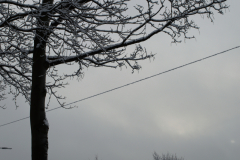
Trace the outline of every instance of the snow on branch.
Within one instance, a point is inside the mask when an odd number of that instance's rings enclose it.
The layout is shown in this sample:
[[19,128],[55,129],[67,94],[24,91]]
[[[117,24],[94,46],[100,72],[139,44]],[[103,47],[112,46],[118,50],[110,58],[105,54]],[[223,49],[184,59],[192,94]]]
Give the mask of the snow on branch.
[[[47,75],[52,81],[47,85],[48,92],[58,98],[53,88],[64,87],[63,79],[70,77],[81,76],[85,67],[110,67],[115,68],[125,66],[129,66],[133,71],[141,68],[138,61],[152,58],[154,55],[147,52],[140,44],[155,35],[160,33],[169,35],[172,39],[174,43],[179,43],[184,38],[190,39],[194,36],[187,33],[191,29],[198,29],[197,24],[191,19],[195,15],[205,15],[212,21],[214,11],[223,14],[224,9],[229,7],[225,4],[226,0],[140,0],[136,1],[124,0],[55,0],[32,1],[18,0],[0,0],[0,74],[2,83],[16,89],[12,92],[15,96],[22,95],[28,100],[30,99],[32,66],[33,62],[33,55],[37,49],[44,49],[45,51]],[[55,67],[58,65],[68,65],[77,64],[78,67],[74,73],[66,73],[59,75]],[[135,45],[135,50],[131,53],[126,48],[131,45]],[[35,42],[36,38],[40,41]]]

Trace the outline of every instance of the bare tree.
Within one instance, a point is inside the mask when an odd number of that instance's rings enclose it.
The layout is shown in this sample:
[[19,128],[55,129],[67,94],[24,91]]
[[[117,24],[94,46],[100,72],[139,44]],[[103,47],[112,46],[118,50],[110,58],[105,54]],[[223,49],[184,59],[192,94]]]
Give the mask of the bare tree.
[[162,154],[162,156],[158,155],[155,151],[153,155],[154,160],[185,160],[183,158],[179,158],[175,155],[171,155],[168,153],[166,154]]
[[[20,95],[24,96],[26,100],[30,105],[30,116],[32,139],[32,160],[46,160],[48,148],[48,130],[49,128],[45,112],[45,101],[46,95],[55,97],[64,108],[64,103],[60,102],[64,97],[56,95],[56,89],[64,87],[67,78],[78,77],[82,77],[84,68],[91,67],[108,67],[115,68],[125,66],[129,66],[133,71],[141,68],[137,61],[153,58],[154,54],[149,54],[139,43],[147,40],[158,33],[163,33],[168,35],[172,38],[174,43],[178,43],[183,38],[194,38],[188,35],[188,29],[198,29],[198,27],[191,18],[196,15],[206,16],[213,21],[213,10],[222,14],[224,9],[228,8],[224,0],[150,0],[139,0],[135,1],[125,0],[56,0],[55,2],[52,0],[0,0],[0,72],[2,87],[10,87],[10,92],[14,97],[14,101]],[[58,65],[73,65],[74,71],[65,73],[58,71]],[[136,47],[134,51],[130,53],[126,52],[126,46],[135,45]],[[130,12],[127,6],[136,3],[135,7]],[[2,93],[0,99],[4,98]]]

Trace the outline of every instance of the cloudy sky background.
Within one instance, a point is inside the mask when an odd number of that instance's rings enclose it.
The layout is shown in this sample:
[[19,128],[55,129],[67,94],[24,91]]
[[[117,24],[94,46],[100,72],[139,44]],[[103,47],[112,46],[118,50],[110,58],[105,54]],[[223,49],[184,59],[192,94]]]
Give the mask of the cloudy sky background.
[[[240,158],[240,83],[240,48],[212,58],[153,78],[100,96],[77,103],[78,108],[67,110],[61,108],[47,113],[50,125],[49,136],[49,160],[57,159],[62,160],[70,159],[93,160],[97,155],[100,160],[152,160],[152,155],[155,150],[159,154],[171,153],[188,160],[235,160]],[[194,19],[200,28],[200,32],[196,30],[192,32],[196,38],[176,45],[171,43],[171,39],[162,33],[141,44],[150,52],[157,53],[154,61],[147,60],[139,63],[144,67],[138,72],[132,74],[130,68],[125,69],[91,68],[85,70],[85,77],[79,81],[72,80],[67,88],[58,92],[67,96],[67,103],[81,99],[152,75],[184,64],[240,45],[240,8],[240,1],[234,0],[227,0],[230,7],[223,16],[216,13],[214,23],[200,17]],[[0,127],[0,147],[12,147],[12,150],[0,150],[0,159],[19,160],[31,160],[31,146],[30,123],[27,119],[16,123]],[[29,116],[29,107],[22,99],[19,103],[20,107],[17,110],[10,98],[0,103],[7,105],[7,110],[0,109],[0,125]],[[49,109],[59,106],[54,100]]]

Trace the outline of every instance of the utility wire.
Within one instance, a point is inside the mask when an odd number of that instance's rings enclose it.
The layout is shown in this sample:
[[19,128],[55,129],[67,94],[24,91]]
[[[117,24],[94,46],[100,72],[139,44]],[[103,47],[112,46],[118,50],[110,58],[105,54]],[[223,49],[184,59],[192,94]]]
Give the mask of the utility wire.
[[[189,65],[199,62],[203,60],[205,60],[213,57],[230,51],[235,49],[240,48],[240,46],[236,46],[236,47],[231,48],[221,52],[219,52],[215,54],[205,57],[201,59],[196,60],[180,66],[164,71],[142,79],[126,84],[109,90],[93,95],[76,101],[69,103],[63,106],[66,106],[79,102],[95,97],[101,95],[118,89],[123,88],[136,83],[152,78],[169,72],[173,71],[177,69],[182,68]],[[19,121],[30,118],[31,117],[26,117],[21,119],[20,119],[7,123],[0,125],[0,127],[2,127]],[[61,106],[45,111],[48,112],[58,109],[63,107]]]

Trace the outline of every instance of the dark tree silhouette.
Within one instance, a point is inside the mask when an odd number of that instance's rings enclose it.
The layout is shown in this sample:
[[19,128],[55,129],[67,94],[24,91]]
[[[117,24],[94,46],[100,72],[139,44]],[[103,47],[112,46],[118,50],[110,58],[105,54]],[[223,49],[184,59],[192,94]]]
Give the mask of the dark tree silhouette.
[[162,156],[159,155],[155,152],[154,151],[153,158],[155,160],[185,160],[181,157],[182,158],[179,158],[175,155],[170,155],[169,153],[167,154],[162,154]]
[[[48,130],[49,128],[45,112],[45,99],[47,94],[56,98],[63,108],[65,104],[60,101],[65,97],[56,95],[56,90],[64,86],[67,78],[81,76],[85,67],[115,67],[129,66],[133,71],[141,68],[137,61],[148,59],[154,56],[141,47],[140,43],[147,40],[158,33],[163,33],[168,35],[172,38],[174,43],[180,42],[180,37],[190,38],[187,33],[190,28],[198,29],[197,25],[190,18],[196,15],[205,15],[212,20],[213,10],[222,14],[224,9],[228,7],[225,3],[226,0],[154,0],[138,0],[134,1],[126,0],[18,0],[0,0],[0,74],[1,90],[8,86],[15,100],[20,95],[24,96],[26,100],[30,105],[30,116],[32,140],[32,160],[47,160],[48,152]],[[56,69],[60,65],[72,65],[77,68],[71,73],[62,73]],[[135,51],[131,53],[126,52],[126,47],[130,45],[136,45]],[[135,7],[130,10],[126,6],[136,3]],[[0,99],[4,99],[4,94],[1,94]]]

